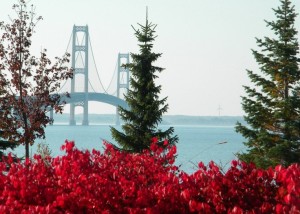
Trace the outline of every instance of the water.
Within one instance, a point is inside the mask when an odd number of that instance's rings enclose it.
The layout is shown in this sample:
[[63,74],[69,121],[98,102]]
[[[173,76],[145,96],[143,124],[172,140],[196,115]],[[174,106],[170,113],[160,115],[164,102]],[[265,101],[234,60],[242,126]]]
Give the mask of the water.
[[[176,165],[180,165],[183,170],[187,172],[192,172],[196,170],[197,163],[201,161],[206,164],[212,160],[226,169],[230,164],[231,160],[236,159],[235,154],[245,149],[243,143],[243,137],[235,132],[233,126],[174,126],[175,132],[179,138],[179,142],[177,145],[177,149],[178,155],[176,161]],[[48,144],[51,150],[53,156],[61,155],[64,153],[59,149],[66,139],[75,141],[75,145],[80,149],[92,149],[103,150],[103,139],[114,142],[111,137],[109,125],[72,126],[64,125],[55,125],[46,127],[46,140],[38,140],[30,149],[31,154],[36,153],[37,147],[37,142],[42,142]],[[24,155],[24,146],[20,146],[13,151],[20,156]],[[170,126],[161,126],[162,129],[166,129]]]

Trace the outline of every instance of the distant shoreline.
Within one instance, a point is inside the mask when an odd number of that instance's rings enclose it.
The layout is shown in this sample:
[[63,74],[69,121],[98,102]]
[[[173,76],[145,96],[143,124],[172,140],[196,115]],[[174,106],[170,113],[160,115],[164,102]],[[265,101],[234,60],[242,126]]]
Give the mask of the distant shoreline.
[[[162,120],[161,125],[189,125],[222,126],[235,126],[237,122],[245,123],[242,116],[200,116],[180,115],[165,115]],[[111,125],[115,124],[116,116],[113,114],[89,114],[89,121],[91,125],[96,124]],[[54,114],[54,125],[61,125],[68,124],[69,118],[69,114]],[[75,119],[78,125],[81,123],[83,116],[82,114],[76,114]]]

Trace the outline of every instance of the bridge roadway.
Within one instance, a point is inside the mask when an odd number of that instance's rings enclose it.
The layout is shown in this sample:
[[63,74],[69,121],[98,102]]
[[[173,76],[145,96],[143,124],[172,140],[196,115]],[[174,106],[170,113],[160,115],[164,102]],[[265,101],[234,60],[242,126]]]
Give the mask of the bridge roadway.
[[[88,99],[88,101],[94,101],[106,103],[118,107],[116,106],[120,106],[124,108],[128,108],[127,102],[115,96],[104,93],[89,92],[87,93]],[[76,103],[80,103],[85,101],[86,92],[74,92],[74,93],[70,93],[70,97],[62,96],[60,93],[61,97],[61,101],[67,103],[65,104]]]
[[[84,102],[87,95],[87,100],[89,101],[93,101],[105,103],[116,107],[120,106],[126,109],[128,109],[128,104],[123,100],[115,96],[104,93],[88,92],[87,94],[84,92],[73,92],[75,93],[70,93],[70,97],[66,97],[66,96],[62,94],[58,94],[61,96],[61,102],[65,102],[65,104],[75,103],[79,103],[79,104]],[[53,119],[53,109],[51,109],[50,112],[50,118]],[[117,114],[116,123],[118,126],[119,124],[119,117]],[[86,119],[88,116],[87,114]]]

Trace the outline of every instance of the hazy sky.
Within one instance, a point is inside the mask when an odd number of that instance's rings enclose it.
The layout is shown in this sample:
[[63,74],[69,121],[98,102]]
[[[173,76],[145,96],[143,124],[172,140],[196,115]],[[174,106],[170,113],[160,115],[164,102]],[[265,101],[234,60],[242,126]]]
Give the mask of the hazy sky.
[[[36,7],[36,12],[45,19],[38,24],[34,38],[33,50],[38,52],[41,48],[47,48],[50,57],[61,56],[64,52],[67,46],[73,25],[88,25],[92,44],[100,76],[104,85],[108,85],[113,73],[118,52],[138,52],[138,45],[131,25],[136,27],[138,22],[144,24],[146,6],[148,6],[149,14],[149,20],[157,25],[157,38],[154,44],[154,51],[164,53],[156,65],[166,68],[159,76],[157,83],[162,85],[161,97],[168,96],[169,109],[168,114],[197,115],[218,115],[218,105],[222,108],[221,115],[243,115],[240,96],[244,94],[242,86],[250,83],[246,73],[246,69],[258,70],[250,49],[258,49],[254,37],[272,36],[272,33],[263,20],[274,20],[274,12],[271,10],[279,5],[279,0],[125,0],[30,0]],[[8,21],[8,15],[15,16],[10,6],[17,1],[7,0],[1,0],[0,7],[0,20]],[[90,112],[101,113],[112,113],[116,110],[109,105],[92,102],[90,106]],[[296,10],[300,12],[300,0],[293,0]],[[300,30],[300,17],[298,17],[296,24],[298,31]],[[77,108],[76,112],[81,112],[81,108]]]

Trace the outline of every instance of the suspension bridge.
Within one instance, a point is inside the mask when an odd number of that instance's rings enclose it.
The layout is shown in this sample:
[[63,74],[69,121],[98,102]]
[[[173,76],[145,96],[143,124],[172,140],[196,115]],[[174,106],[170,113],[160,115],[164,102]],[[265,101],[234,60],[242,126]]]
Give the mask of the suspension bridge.
[[[120,106],[127,109],[127,104],[124,100],[124,94],[126,94],[129,87],[130,72],[121,65],[129,63],[129,53],[118,53],[117,62],[111,79],[109,85],[105,88],[100,78],[99,73],[97,68],[89,34],[88,26],[78,26],[74,25],[73,30],[68,44],[67,51],[72,40],[71,55],[71,66],[74,70],[74,74],[72,79],[65,82],[57,93],[62,94],[67,91],[70,95],[70,97],[62,97],[62,99],[66,104],[70,104],[69,125],[76,125],[75,116],[75,107],[83,107],[83,116],[82,125],[89,125],[89,101],[93,101],[105,103],[116,107]],[[96,72],[97,78],[88,78],[92,71]],[[116,109],[116,125],[120,124],[118,112]],[[50,111],[50,117],[53,118],[53,111]]]

